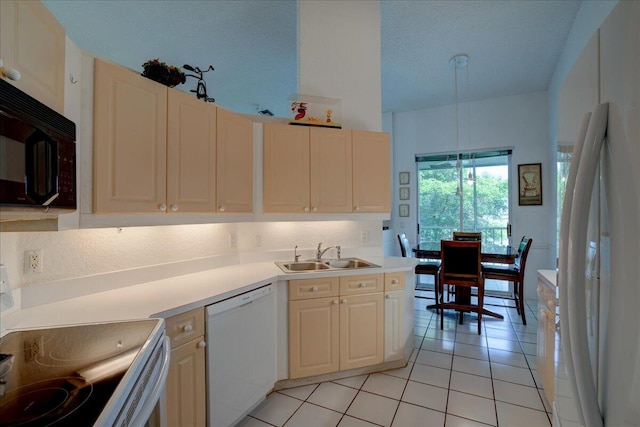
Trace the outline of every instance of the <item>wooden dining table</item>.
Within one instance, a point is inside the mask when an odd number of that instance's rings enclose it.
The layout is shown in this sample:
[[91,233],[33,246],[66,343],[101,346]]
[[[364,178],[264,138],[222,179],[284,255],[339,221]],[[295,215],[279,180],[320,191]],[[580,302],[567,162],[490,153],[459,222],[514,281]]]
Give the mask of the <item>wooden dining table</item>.
[[[481,262],[489,263],[514,264],[519,254],[517,250],[513,250],[512,246],[503,246],[501,247],[495,247],[490,250],[481,250]],[[421,244],[412,248],[412,252],[414,253],[416,258],[425,259],[440,259],[440,242],[428,244]],[[462,299],[466,301],[459,301],[468,303],[470,297],[469,288],[461,288],[462,292],[456,292],[456,299]],[[483,314],[502,319],[505,317],[483,307]],[[436,303],[426,307],[429,308],[436,308]],[[462,316],[459,318],[462,320]]]

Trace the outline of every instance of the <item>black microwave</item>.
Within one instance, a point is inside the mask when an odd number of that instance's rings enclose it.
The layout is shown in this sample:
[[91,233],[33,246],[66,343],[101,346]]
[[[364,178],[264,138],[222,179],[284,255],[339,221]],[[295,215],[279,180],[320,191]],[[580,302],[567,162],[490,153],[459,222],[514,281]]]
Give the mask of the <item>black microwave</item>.
[[41,207],[47,209],[76,209],[76,127],[73,122],[0,78],[0,209]]

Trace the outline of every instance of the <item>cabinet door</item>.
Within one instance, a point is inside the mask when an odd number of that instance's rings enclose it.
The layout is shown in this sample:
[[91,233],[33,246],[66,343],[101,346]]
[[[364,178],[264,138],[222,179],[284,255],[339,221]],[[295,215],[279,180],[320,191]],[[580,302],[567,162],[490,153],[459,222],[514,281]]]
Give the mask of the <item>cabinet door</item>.
[[97,59],[95,63],[94,90],[94,213],[163,213],[166,209],[166,140],[167,118],[167,88],[140,75],[116,65]]
[[289,301],[289,378],[293,379],[338,371],[340,367],[339,348],[340,343],[339,334],[340,311],[337,297],[293,301]]
[[204,102],[189,94],[175,90],[169,90],[168,95],[167,168],[167,201],[171,212],[215,212],[216,128],[216,107]]
[[310,128],[310,190],[311,212],[328,213],[351,212],[352,208],[352,153],[351,132],[346,130],[315,128]]
[[217,107],[217,183],[216,187],[217,201],[217,211],[223,213],[249,213],[253,211],[253,122],[240,115]]
[[404,290],[396,290],[398,291],[385,292],[384,307],[384,362],[400,359],[403,357],[405,344],[404,339],[404,321],[405,311]]
[[353,211],[363,213],[371,212],[380,213],[390,212],[391,199],[390,184],[390,148],[389,135],[385,133],[362,131],[352,131],[353,157]]
[[205,356],[204,337],[202,336],[174,349],[171,353],[170,365],[166,383],[167,411],[167,426],[197,427],[206,425],[206,391]]
[[263,139],[263,205],[265,213],[303,213],[310,211],[310,166],[309,129],[302,126],[296,126],[273,124],[265,124]]
[[40,1],[10,1],[2,0],[0,4],[0,57],[7,69],[15,69],[21,73],[21,80],[7,80],[12,84],[58,112],[64,113],[65,35],[64,29],[46,7]]
[[383,293],[369,294],[341,297],[340,312],[340,370],[345,370],[382,363],[384,350],[384,316]]

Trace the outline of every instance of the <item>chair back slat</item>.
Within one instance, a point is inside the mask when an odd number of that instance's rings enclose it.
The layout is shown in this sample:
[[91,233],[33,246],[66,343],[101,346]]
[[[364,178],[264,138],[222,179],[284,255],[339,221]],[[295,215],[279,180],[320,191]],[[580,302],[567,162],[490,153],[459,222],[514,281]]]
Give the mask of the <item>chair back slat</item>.
[[397,236],[399,241],[402,257],[411,257],[411,247],[408,239],[405,233],[402,233]]
[[441,266],[444,277],[464,279],[477,279],[481,273],[481,242],[477,240],[473,241],[455,241],[441,240]]
[[480,232],[472,232],[454,231],[453,234],[453,240],[456,241],[481,241],[482,239],[482,233]]

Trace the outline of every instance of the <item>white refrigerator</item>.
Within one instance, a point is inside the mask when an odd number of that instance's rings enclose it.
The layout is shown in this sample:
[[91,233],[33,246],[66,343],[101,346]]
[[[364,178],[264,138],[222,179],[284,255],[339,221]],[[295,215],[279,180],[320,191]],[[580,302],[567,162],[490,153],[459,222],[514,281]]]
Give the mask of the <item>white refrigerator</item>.
[[[558,273],[560,328],[559,350],[556,359],[553,426],[640,426],[640,1],[621,1],[612,11],[587,47],[592,50],[587,59],[579,59],[575,66],[587,68],[576,73],[573,101],[559,103],[559,118],[581,115],[581,122],[573,152],[562,213]],[[584,105],[595,97],[596,103]]]

